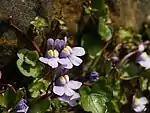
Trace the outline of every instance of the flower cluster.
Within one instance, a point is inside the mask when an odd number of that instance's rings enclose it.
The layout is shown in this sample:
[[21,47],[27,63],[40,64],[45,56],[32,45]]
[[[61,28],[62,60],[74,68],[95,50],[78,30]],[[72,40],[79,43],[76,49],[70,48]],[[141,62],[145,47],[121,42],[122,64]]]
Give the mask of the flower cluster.
[[85,50],[81,47],[75,47],[71,48],[70,46],[66,45],[67,40],[65,36],[65,39],[63,40],[58,39],[54,40],[50,38],[49,40],[48,38],[47,45],[47,51],[45,57],[40,57],[40,59],[39,60],[44,63],[47,64],[53,68],[57,68],[59,63],[60,64],[65,68],[68,69],[70,69],[74,66],[72,65],[79,66],[82,62],[82,60],[77,56],[83,56],[85,54]]
[[142,97],[138,98],[134,95],[132,99],[132,107],[135,112],[141,112],[146,111],[147,107],[146,109],[146,104],[148,104],[148,101],[146,97]]
[[55,86],[53,88],[53,92],[58,95],[58,99],[62,101],[67,102],[69,105],[74,106],[77,104],[76,101],[76,99],[77,101],[80,97],[79,93],[75,92],[75,90],[79,89],[81,87],[82,83],[78,81],[70,80],[69,81],[69,76],[67,75],[66,75],[59,77],[56,81]]
[[[79,58],[79,56],[83,56],[85,54],[85,50],[81,47],[75,47],[71,48],[71,47],[67,45],[67,40],[66,36],[64,40],[57,39],[55,40],[51,39],[53,38],[48,39],[47,44],[47,49],[45,57],[40,57],[40,59],[39,60],[44,63],[47,64],[53,68],[56,68],[56,75],[57,75],[61,76],[56,80],[55,85],[53,88],[53,91],[57,96],[60,101],[67,102],[69,105],[74,106],[77,104],[76,99],[77,101],[80,97],[79,93],[78,93],[74,91],[78,89],[81,87],[82,83],[77,81],[71,80],[69,80],[69,76],[64,74],[66,73],[61,71],[63,71],[63,69],[69,69],[73,68],[73,64],[74,66],[78,66],[82,63],[82,59]],[[62,76],[63,74],[64,76]]]

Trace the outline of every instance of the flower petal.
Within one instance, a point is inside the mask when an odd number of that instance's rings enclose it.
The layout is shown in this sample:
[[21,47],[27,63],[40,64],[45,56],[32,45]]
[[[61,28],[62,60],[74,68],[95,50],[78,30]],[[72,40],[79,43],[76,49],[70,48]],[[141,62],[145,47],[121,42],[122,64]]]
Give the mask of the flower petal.
[[146,97],[140,97],[139,99],[139,103],[144,105],[149,103],[148,102],[148,101]]
[[143,61],[150,59],[147,53],[145,52],[141,53],[140,52],[137,58],[137,62],[138,61],[144,60]]
[[76,100],[69,100],[68,104],[73,107],[74,106],[78,105],[77,104]]
[[67,83],[68,87],[70,87],[72,89],[79,89],[81,87],[82,83],[78,81],[71,80]]
[[72,63],[73,64],[76,66],[79,66],[82,62],[82,60],[78,57],[74,55],[70,55],[69,58],[69,59]]
[[145,69],[149,69],[150,67],[150,61],[146,61],[148,60],[144,61],[138,61],[139,64],[143,67],[145,67]]
[[65,90],[63,86],[54,86],[53,88],[53,92],[58,95],[61,96],[64,94]]
[[91,72],[89,76],[89,79],[92,81],[97,81],[99,78],[99,73],[94,71],[95,72]]
[[71,96],[76,92],[73,90],[69,87],[68,87],[67,83],[64,87],[66,97],[67,96]]
[[71,106],[76,106],[77,104],[76,99],[72,99],[71,101],[70,96],[62,95],[64,96],[58,97],[59,100],[67,103]]
[[133,108],[135,112],[139,112],[138,113],[146,110],[146,109],[145,105],[139,105]]
[[58,58],[50,58],[48,62],[48,65],[52,67],[53,68],[59,67],[58,66]]
[[69,103],[70,97],[65,95],[58,97],[59,100],[65,102]]
[[39,60],[44,63],[47,64],[48,64],[49,60],[48,58],[40,57]]
[[72,50],[72,54],[76,56],[82,56],[86,53],[85,52],[84,48],[80,47],[73,47]]
[[54,47],[54,40],[51,38],[50,37],[47,41],[47,47],[48,51],[49,49]]
[[73,66],[72,62],[67,58],[62,58],[57,61],[61,64],[62,64],[63,67],[67,69],[71,69]]
[[18,113],[23,113],[21,112],[26,113],[27,113],[27,112],[29,108],[26,104],[28,102],[24,99],[21,99],[17,104],[15,108],[15,111]]
[[78,100],[80,97],[79,93],[74,93],[74,95],[69,99],[71,100],[75,100],[73,99]]
[[143,52],[145,48],[144,45],[145,44],[139,44],[138,46],[138,50],[139,52]]
[[66,41],[62,40],[56,39],[55,42],[55,48],[59,51],[60,51],[64,48],[66,43],[64,42]]

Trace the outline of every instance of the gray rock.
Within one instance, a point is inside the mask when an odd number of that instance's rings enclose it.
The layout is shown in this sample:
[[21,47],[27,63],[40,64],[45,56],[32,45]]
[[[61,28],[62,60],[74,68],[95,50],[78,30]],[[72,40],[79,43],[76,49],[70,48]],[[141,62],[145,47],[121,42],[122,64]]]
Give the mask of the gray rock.
[[7,65],[11,65],[10,62],[14,59],[16,59],[16,52],[17,52],[16,48],[21,47],[28,47],[29,43],[31,47],[31,43],[24,37],[24,35],[12,27],[10,26],[6,20],[9,16],[13,16],[12,23],[18,28],[25,34],[27,33],[29,28],[30,28],[30,23],[36,16],[40,16],[44,17],[48,19],[48,18],[52,17],[52,10],[51,10],[53,3],[52,5],[52,0],[0,0],[0,52],[0,69],[4,69]]
[[15,25],[24,32],[26,33],[30,25],[30,23],[38,14],[38,16],[41,15],[46,17],[48,15],[44,15],[47,13],[44,14],[44,11],[47,6],[47,4],[50,9],[52,6],[51,2],[53,1],[51,0],[0,0],[0,15],[5,16],[3,17],[13,16],[13,24]]

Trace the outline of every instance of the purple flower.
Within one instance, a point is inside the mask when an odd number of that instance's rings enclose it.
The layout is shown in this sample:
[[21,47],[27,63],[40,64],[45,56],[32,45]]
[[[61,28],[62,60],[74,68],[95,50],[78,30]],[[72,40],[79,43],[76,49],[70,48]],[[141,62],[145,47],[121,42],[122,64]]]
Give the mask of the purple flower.
[[139,55],[137,58],[137,63],[138,63],[143,67],[146,69],[149,69],[150,67],[150,57],[146,54],[148,53],[144,52],[140,54]]
[[116,63],[120,60],[119,59],[117,56],[113,56],[112,58],[113,62],[117,62]]
[[81,82],[72,80],[69,80],[69,76],[67,75],[63,76],[59,77],[59,78],[56,82],[56,84],[53,88],[53,92],[59,96],[63,96],[64,95],[68,96],[72,96],[77,92],[73,91],[76,90],[80,88],[82,84]]
[[116,68],[117,62],[118,64],[119,58],[117,56],[113,56],[112,59],[112,67],[115,68]]
[[29,108],[26,104],[28,102],[24,99],[21,99],[17,104],[15,108],[15,111],[18,113],[27,113],[27,112]]
[[77,105],[76,99],[77,101],[80,97],[79,93],[77,93],[73,90],[76,90],[80,88],[82,84],[81,82],[72,80],[69,80],[69,76],[67,75],[59,77],[57,81],[56,80],[56,84],[53,88],[53,92],[58,95],[58,98],[59,100],[67,103],[71,106],[73,106]]
[[132,99],[132,107],[134,111],[139,113],[140,112],[146,111],[147,107],[146,109],[146,104],[148,104],[149,103],[146,97],[142,97],[138,98],[134,95]]
[[49,49],[51,50],[47,51],[46,57],[40,57],[40,59],[39,60],[44,63],[47,64],[53,68],[59,67],[58,66],[59,59],[58,55],[59,57],[59,52],[55,49],[56,50]]
[[65,95],[58,97],[59,100],[67,103],[71,106],[76,106],[77,104],[76,100],[79,100],[80,96],[78,92],[77,94],[76,91],[73,96],[67,96]]
[[48,38],[47,45],[47,52],[45,56],[46,57],[40,57],[40,59],[39,60],[44,63],[47,64],[53,68],[54,68],[58,67],[59,59],[59,52],[63,50],[62,49],[65,47],[66,41],[65,40],[61,40],[57,39],[54,41],[51,37],[49,40]]
[[79,66],[82,62],[82,60],[77,56],[82,56],[86,53],[85,52],[84,48],[80,47],[75,47],[71,48],[70,46],[66,46],[62,51],[60,54],[60,58],[59,63],[63,65],[65,68],[70,69],[74,66],[72,65]]
[[145,48],[143,44],[139,44],[138,47],[138,52],[143,52]]
[[97,81],[99,78],[99,73],[97,72],[91,72],[89,78],[90,76],[90,80],[93,81]]
[[61,51],[62,51],[65,46],[65,45],[67,41],[66,36],[64,40],[56,39],[55,41],[51,38],[47,40],[47,50],[51,49],[55,49],[60,52]]
[[83,56],[85,54],[85,50],[81,47],[74,47],[72,48],[68,46],[65,46],[67,41],[66,36],[64,40],[55,39],[57,40],[50,39],[52,38],[48,39],[47,44],[47,52],[45,57],[40,57],[40,59],[39,60],[44,63],[47,64],[53,68],[54,68],[58,67],[58,63],[60,63],[63,67],[67,69],[70,69],[74,66],[72,65],[79,66],[82,62],[82,60],[77,56]]

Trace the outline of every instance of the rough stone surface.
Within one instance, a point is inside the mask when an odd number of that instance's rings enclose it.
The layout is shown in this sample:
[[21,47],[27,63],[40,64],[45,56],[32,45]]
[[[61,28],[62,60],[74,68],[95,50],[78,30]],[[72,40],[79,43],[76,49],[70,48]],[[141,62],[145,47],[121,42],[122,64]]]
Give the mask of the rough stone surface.
[[30,25],[30,23],[38,14],[38,16],[40,15],[44,16],[44,8],[48,6],[49,7],[53,6],[52,5],[52,0],[0,0],[0,15],[2,15],[2,17],[6,17],[7,18],[9,16],[13,16],[13,24],[14,24],[23,31],[26,32],[27,32],[28,29]]
[[41,16],[45,18],[52,17],[52,11],[51,9],[53,4],[52,0],[0,0],[0,52],[0,70],[5,68],[10,63],[12,59],[16,58],[16,49],[18,45],[18,39],[21,43],[21,41],[24,42],[20,44],[19,47],[24,46],[24,44],[28,43],[28,41],[25,42],[25,38],[21,34],[20,32],[16,32],[16,30],[9,26],[8,22],[6,21],[10,15],[11,17],[12,15],[12,23],[18,28],[25,34],[27,33],[29,28],[30,28],[30,22],[37,16]]
[[[0,51],[1,49],[0,58],[0,69],[5,68],[14,57],[16,57],[16,49],[19,44],[19,47],[29,47],[27,43],[29,43],[29,41],[25,39],[21,33],[13,29],[12,27],[8,26],[8,24],[6,21],[6,20],[9,16],[13,16],[12,23],[18,28],[25,34],[27,33],[30,27],[30,23],[36,16],[40,16],[45,18],[47,20],[51,20],[54,16],[60,19],[63,19],[71,32],[74,32],[74,35],[77,31],[77,22],[80,18],[82,6],[82,1],[78,0],[0,0]],[[24,43],[19,43],[22,42]],[[18,40],[19,38],[19,42]],[[8,51],[8,55],[7,53]]]

